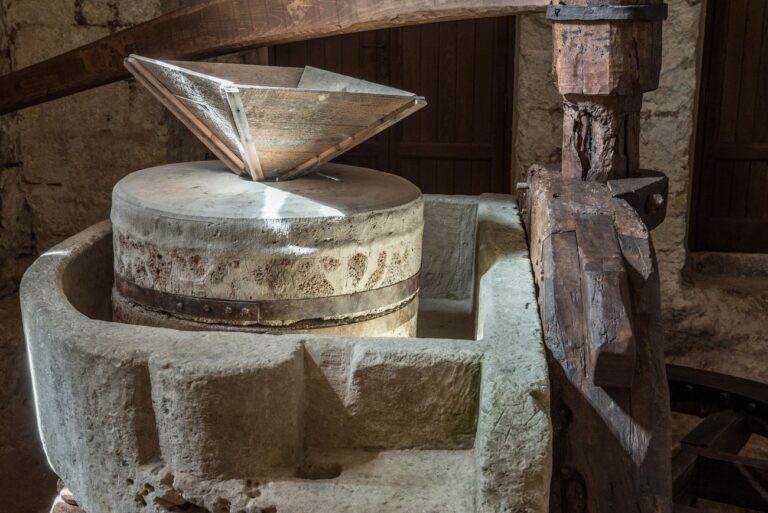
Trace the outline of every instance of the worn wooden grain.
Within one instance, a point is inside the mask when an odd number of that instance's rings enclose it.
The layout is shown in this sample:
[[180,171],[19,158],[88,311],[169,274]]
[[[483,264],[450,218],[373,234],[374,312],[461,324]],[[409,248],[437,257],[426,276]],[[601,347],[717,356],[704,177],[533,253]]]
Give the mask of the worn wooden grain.
[[175,11],[159,18],[112,35],[48,60],[0,77],[0,114],[6,113],[129,77],[121,62],[132,52],[157,58],[172,59],[202,59],[251,48],[333,35],[407,25],[453,20],[510,15],[533,10],[543,10],[550,0],[446,0],[438,2],[431,0],[365,0],[298,2],[291,0],[213,0]]
[[563,104],[564,109],[563,128],[563,174],[567,177],[604,182],[609,179],[630,177],[639,175],[639,115],[642,99],[640,95],[626,96],[565,96]]
[[[622,200],[613,198],[607,186],[601,183],[564,178],[557,169],[534,166],[528,179],[529,187],[523,198],[532,261],[539,289],[539,302],[552,382],[552,418],[555,430],[551,512],[622,512],[671,512],[671,471],[669,457],[669,402],[663,358],[658,269],[648,232],[632,208]],[[590,328],[618,327],[624,313],[610,308],[604,310],[589,292],[590,273],[584,268],[618,269],[619,255],[626,272],[626,302],[620,282],[603,282],[612,291],[605,294],[623,304],[632,329],[636,362],[632,371],[631,387],[602,387],[594,383],[594,362],[590,357]],[[603,233],[608,232],[607,219],[616,239],[593,233],[596,223]],[[598,318],[602,309],[602,323]]]
[[559,92],[564,95],[633,95],[654,90],[658,87],[661,57],[661,22],[557,22],[553,24],[553,40],[554,44],[553,71]]
[[[563,143],[562,171],[567,177],[604,182],[609,179],[636,176],[639,172],[639,141],[642,94],[658,87],[661,67],[662,21],[625,21],[554,21],[553,26],[553,72],[558,89],[564,100]],[[571,6],[622,5],[645,5],[662,3],[655,0],[612,1],[568,0],[559,4]]]
[[[212,151],[214,155],[227,165],[230,169],[237,170],[239,175],[241,170],[245,170],[246,166],[242,153],[238,150],[233,151],[231,147],[225,143],[221,133],[216,133],[197,116],[202,115],[205,120],[205,113],[200,112],[200,105],[167,93],[167,88],[153,75],[140,66],[132,69],[138,81],[148,89],[155,98],[159,101],[172,113],[201,141]],[[133,66],[129,61],[125,63],[130,70]]]
[[590,361],[588,365],[590,376],[595,385],[603,387],[631,387],[634,374],[636,352],[632,323],[629,284],[621,250],[611,216],[603,214],[587,214],[578,216],[575,227],[579,261],[581,268],[582,293],[585,305],[584,312],[586,327],[586,350]]

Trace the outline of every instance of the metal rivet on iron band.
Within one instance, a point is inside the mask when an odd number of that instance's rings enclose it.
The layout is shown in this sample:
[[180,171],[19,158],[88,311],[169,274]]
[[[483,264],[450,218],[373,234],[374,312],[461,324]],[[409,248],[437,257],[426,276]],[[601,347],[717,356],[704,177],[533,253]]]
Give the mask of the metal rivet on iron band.
[[245,307],[240,310],[241,315],[245,316],[249,314],[250,312],[251,311],[247,308]]
[[668,16],[668,4],[653,4],[651,5],[615,5],[593,6],[563,5],[548,5],[546,12],[546,18],[553,21],[605,21],[618,22],[659,21],[666,20]]
[[207,305],[203,305],[203,309],[205,312],[209,312],[211,308],[210,307],[210,306],[206,304]]
[[183,309],[183,305],[184,306],[182,302],[177,302],[176,304],[176,308],[179,310]]
[[658,210],[664,204],[665,200],[664,195],[657,193],[655,193],[648,196],[646,208],[652,212]]
[[228,314],[232,314],[233,311],[231,307],[230,306],[226,306],[228,307],[225,307],[225,313]]

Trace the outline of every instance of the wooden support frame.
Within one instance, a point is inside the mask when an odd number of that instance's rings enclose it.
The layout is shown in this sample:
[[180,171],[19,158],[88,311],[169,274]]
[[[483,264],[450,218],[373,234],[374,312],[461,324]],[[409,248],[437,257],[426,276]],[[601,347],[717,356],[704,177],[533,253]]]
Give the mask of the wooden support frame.
[[[661,24],[667,9],[656,0],[637,1],[630,7],[621,0],[565,0],[548,7],[548,16],[553,22],[553,72],[564,106],[562,165],[558,169],[533,165],[520,194],[539,293],[539,304],[552,384],[552,419],[555,429],[550,511],[669,513],[673,509],[669,450],[670,417],[663,354],[658,269],[649,231],[664,219],[667,185],[664,175],[640,170],[639,140],[642,94],[658,87],[661,53]],[[674,470],[682,475],[691,470],[684,465]]]
[[593,181],[576,180],[563,176],[557,167],[533,166],[519,197],[527,233],[536,280],[552,389],[552,420],[555,431],[550,511],[554,513],[575,511],[604,512],[628,511],[654,513],[671,511],[672,495],[669,449],[670,414],[663,355],[658,271],[650,235],[636,211],[623,199],[615,197],[608,185]]
[[768,511],[768,461],[738,455],[753,434],[768,435],[768,385],[731,376],[674,365],[667,365],[672,411],[703,417],[702,421],[681,440],[680,446],[672,458],[675,513],[708,512],[695,506],[699,498],[757,511]]

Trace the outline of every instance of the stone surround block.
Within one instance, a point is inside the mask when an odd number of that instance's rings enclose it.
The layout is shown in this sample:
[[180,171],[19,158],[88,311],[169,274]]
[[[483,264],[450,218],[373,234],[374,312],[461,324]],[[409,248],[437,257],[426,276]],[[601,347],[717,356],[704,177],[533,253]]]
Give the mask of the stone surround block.
[[216,344],[201,352],[165,352],[151,357],[149,366],[152,385],[152,397],[157,419],[160,453],[168,464],[182,472],[192,472],[202,476],[220,476],[239,478],[263,475],[281,469],[294,468],[299,464],[303,434],[303,403],[304,399],[303,350],[299,343],[272,343],[235,347],[225,342]]
[[433,344],[368,343],[364,342],[354,347],[345,397],[345,406],[352,417],[356,435],[352,446],[363,447],[415,448],[430,449],[470,448],[474,441],[477,417],[481,363],[481,357],[463,344],[447,344],[437,347]]
[[[552,432],[549,417],[549,383],[528,252],[516,205],[508,196],[468,197],[425,196],[425,222],[426,242],[422,266],[429,265],[419,303],[426,335],[401,338],[243,332],[228,330],[199,332],[119,323],[111,321],[112,235],[108,221],[96,225],[47,252],[26,272],[21,291],[23,319],[34,378],[41,435],[49,461],[86,512],[157,513],[186,510],[198,513],[316,513],[406,511],[425,513],[498,513],[516,511],[544,513],[548,506]],[[452,262],[465,262],[474,272],[454,281]]]

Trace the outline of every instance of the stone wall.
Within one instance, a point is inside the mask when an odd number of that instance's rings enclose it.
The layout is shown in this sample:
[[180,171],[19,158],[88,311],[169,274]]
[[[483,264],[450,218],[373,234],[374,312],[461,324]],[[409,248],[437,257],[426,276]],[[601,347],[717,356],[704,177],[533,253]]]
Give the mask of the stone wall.
[[[115,182],[132,170],[170,161],[199,159],[206,154],[203,147],[152,98],[138,84],[124,81],[0,117],[0,510],[16,513],[47,511],[55,494],[55,477],[49,471],[38,439],[16,292],[21,275],[35,257],[58,242],[109,215],[111,189]],[[149,19],[179,6],[178,0],[0,0],[0,75],[32,64]]]
[[[698,274],[687,267],[686,235],[689,210],[693,145],[703,16],[705,9],[704,0],[669,0],[669,18],[664,26],[661,82],[658,90],[645,95],[641,123],[641,166],[662,171],[671,179],[667,219],[653,234],[660,267],[667,356],[669,360],[743,376],[768,381],[768,371],[763,363],[768,356],[768,281],[764,278]],[[534,161],[553,162],[558,161],[562,134],[560,101],[551,77],[551,28],[542,15],[526,15],[518,19],[517,125],[515,133],[515,182]]]

